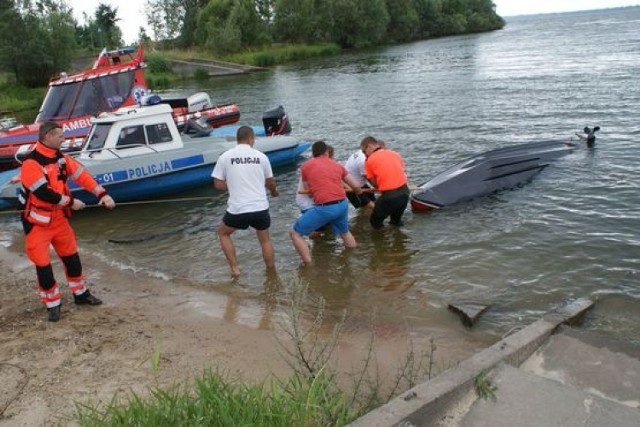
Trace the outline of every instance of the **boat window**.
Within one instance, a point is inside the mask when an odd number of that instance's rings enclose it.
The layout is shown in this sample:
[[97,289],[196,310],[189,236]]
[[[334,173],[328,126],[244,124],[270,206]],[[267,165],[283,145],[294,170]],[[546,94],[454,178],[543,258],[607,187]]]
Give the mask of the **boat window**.
[[85,81],[71,116],[95,115],[103,111],[109,111],[120,107],[128,97],[133,84],[134,70],[89,79]]
[[97,79],[92,79],[85,81],[81,89],[80,94],[73,110],[72,117],[88,115],[95,115],[101,111],[105,111],[110,109],[106,103],[100,83]]
[[132,126],[121,129],[119,137],[115,147],[120,148],[131,148],[134,146],[146,145],[144,132],[143,125],[138,125],[136,126]]
[[94,115],[102,111],[108,111],[120,107],[130,95],[133,85],[136,71],[132,69],[127,71],[88,79],[83,81],[50,86],[49,90],[42,105],[42,109],[37,117],[36,122],[65,119],[79,116]]
[[147,125],[146,127],[148,142],[149,144],[164,143],[172,141],[172,137],[169,128],[166,123],[157,123],[159,124]]
[[111,127],[111,124],[95,124],[89,137],[86,148],[88,150],[98,150],[104,147],[104,145]]
[[81,86],[81,82],[77,82],[61,85],[50,86],[49,90],[42,105],[41,109],[35,121],[39,123],[51,120],[65,119],[69,117],[76,95]]
[[110,109],[119,108],[130,95],[133,86],[135,74],[135,70],[128,71],[101,77],[99,79],[106,102]]

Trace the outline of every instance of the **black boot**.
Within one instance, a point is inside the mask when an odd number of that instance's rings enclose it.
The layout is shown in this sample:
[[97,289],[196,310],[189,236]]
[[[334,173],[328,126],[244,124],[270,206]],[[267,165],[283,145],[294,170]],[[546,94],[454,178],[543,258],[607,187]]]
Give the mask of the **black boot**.
[[61,307],[59,304],[58,306],[47,308],[47,320],[51,322],[56,322],[60,319],[61,315]]
[[102,300],[99,299],[92,295],[89,291],[90,290],[86,290],[85,292],[79,295],[74,295],[74,300],[75,304],[80,305],[89,305],[94,306],[102,304]]

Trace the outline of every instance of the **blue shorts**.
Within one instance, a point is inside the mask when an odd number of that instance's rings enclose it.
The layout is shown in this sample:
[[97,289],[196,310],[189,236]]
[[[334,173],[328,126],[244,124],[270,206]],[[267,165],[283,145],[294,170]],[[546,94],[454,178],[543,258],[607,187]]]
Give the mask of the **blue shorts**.
[[241,214],[232,214],[227,211],[223,217],[222,222],[226,225],[232,228],[245,230],[251,227],[257,230],[265,230],[269,228],[271,223],[269,209],[262,211],[245,213]]
[[306,211],[301,215],[293,226],[293,230],[303,236],[307,236],[312,232],[327,225],[332,225],[332,229],[335,234],[343,234],[349,232],[348,219],[348,202],[344,199],[338,203],[323,205],[316,205]]

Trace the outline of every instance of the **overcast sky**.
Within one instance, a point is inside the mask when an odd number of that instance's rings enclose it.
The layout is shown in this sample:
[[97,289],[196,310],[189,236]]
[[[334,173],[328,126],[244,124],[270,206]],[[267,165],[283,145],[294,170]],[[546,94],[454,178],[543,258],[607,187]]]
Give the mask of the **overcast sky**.
[[[502,16],[512,16],[516,15],[584,10],[623,6],[640,5],[640,0],[492,0],[497,6],[497,13]],[[67,0],[68,4],[73,8],[75,17],[80,23],[84,22],[82,11],[92,17],[98,4],[103,3],[116,7],[121,20],[119,25],[123,32],[123,39],[128,45],[136,41],[140,26],[147,27],[146,22],[145,8],[146,0]],[[149,35],[153,36],[150,30],[146,30]]]

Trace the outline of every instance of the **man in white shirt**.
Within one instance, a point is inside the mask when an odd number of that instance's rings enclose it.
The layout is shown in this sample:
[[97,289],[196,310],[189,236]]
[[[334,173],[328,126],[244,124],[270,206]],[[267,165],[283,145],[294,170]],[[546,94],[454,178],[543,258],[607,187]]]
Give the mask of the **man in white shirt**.
[[358,209],[364,207],[372,209],[374,207],[375,199],[373,192],[366,179],[365,166],[366,155],[360,150],[358,150],[352,154],[345,163],[345,167],[350,175],[357,181],[359,186],[366,191],[358,195],[352,192],[347,192],[347,197],[354,208]]
[[241,126],[237,132],[237,146],[227,151],[220,156],[213,170],[214,185],[216,189],[229,192],[228,207],[218,228],[218,236],[221,247],[229,264],[232,277],[237,278],[240,274],[235,248],[231,236],[236,230],[251,227],[255,229],[261,247],[263,258],[267,268],[271,269],[275,267],[274,251],[269,232],[270,223],[269,202],[265,188],[269,190],[272,197],[276,197],[278,192],[269,159],[265,154],[253,148],[255,140],[255,134],[252,128],[247,126]]

